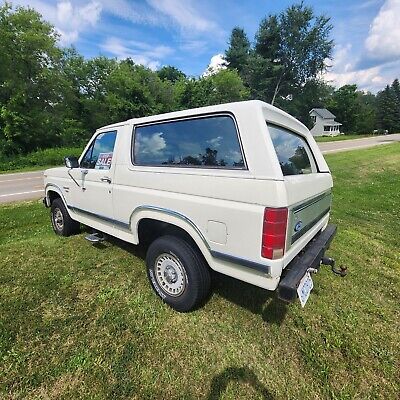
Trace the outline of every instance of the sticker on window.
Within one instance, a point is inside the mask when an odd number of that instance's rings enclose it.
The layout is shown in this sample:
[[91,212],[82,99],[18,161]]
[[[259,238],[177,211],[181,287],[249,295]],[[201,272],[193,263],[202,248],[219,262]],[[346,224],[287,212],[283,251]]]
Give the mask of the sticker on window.
[[110,169],[112,160],[113,152],[110,152],[106,153],[100,153],[97,160],[95,165],[95,169]]

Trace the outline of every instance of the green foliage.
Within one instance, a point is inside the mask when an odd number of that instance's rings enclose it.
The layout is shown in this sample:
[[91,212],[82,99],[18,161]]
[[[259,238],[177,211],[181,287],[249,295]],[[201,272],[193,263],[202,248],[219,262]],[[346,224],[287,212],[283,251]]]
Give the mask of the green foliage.
[[4,156],[4,155],[0,157],[0,171],[9,171],[17,169],[22,169],[27,167],[46,166],[58,166],[63,165],[65,155],[80,157],[84,147],[81,147],[72,147],[52,148],[40,150],[23,155],[14,155],[10,157]]
[[160,70],[156,71],[160,79],[164,81],[165,80],[169,81],[173,83],[181,79],[185,79],[186,75],[181,71],[175,67],[173,66],[163,66]]
[[42,20],[40,14],[31,9],[17,8],[14,13],[8,3],[0,6],[0,52],[1,56],[0,71],[0,150],[9,153],[24,152],[44,146],[48,143],[54,129],[57,129],[56,118],[51,117],[57,113],[58,103],[63,100],[59,89],[62,87],[59,70],[61,52],[56,46],[57,36],[52,26]]
[[323,81],[318,79],[310,80],[304,85],[294,90],[292,95],[288,100],[282,99],[279,100],[279,105],[292,115],[301,121],[310,129],[313,127],[313,123],[310,117],[309,113],[312,108],[325,108],[328,102],[331,98],[334,92],[334,88]]
[[343,125],[344,132],[354,132],[356,125],[359,112],[357,100],[357,85],[345,85],[334,92],[332,97],[328,102],[327,107],[332,113],[336,115],[338,121],[342,123]]
[[236,27],[232,30],[229,42],[229,47],[225,53],[225,58],[229,65],[230,69],[236,69],[241,75],[247,67],[250,50],[250,43],[246,34],[242,28]]
[[0,7],[0,158],[4,159],[46,148],[81,145],[101,126],[136,117],[253,98],[274,103],[311,127],[309,112],[313,107],[329,107],[347,132],[369,133],[378,128],[391,132],[400,131],[400,85],[398,79],[376,96],[358,91],[355,85],[348,85],[336,90],[319,79],[320,74],[326,68],[325,61],[330,58],[333,44],[329,37],[332,27],[328,17],[315,15],[313,9],[301,3],[289,7],[279,14],[268,16],[261,21],[252,46],[243,28],[235,27],[232,31],[225,57],[229,64],[227,69],[198,78],[189,77],[173,66],[165,66],[156,72],[135,63],[130,59],[118,60],[101,56],[86,60],[74,48],[62,49],[58,47],[56,30],[33,9],[20,7],[13,8],[7,2]]
[[224,69],[215,74],[197,79],[181,80],[177,82],[175,89],[175,95],[180,109],[206,106],[235,101],[246,100],[249,96],[249,91],[244,85],[237,71]]
[[[377,101],[377,116],[378,124],[380,128],[386,130],[390,133],[397,132],[400,130],[400,116],[399,118],[400,108],[399,101],[396,93],[394,89],[388,85],[387,85],[385,89],[377,94],[376,103]],[[396,84],[393,85],[396,87]]]
[[74,49],[61,49],[57,47],[57,36],[52,26],[43,20],[36,11],[20,7],[15,9],[7,4],[0,7],[0,51],[2,58],[0,65],[0,155],[3,159],[43,148],[76,145],[86,141],[98,127],[127,119],[192,107],[246,99],[249,94],[237,72],[225,71],[200,79],[188,78],[174,66],[166,66],[155,72],[128,59],[120,61],[101,56],[86,60]]
[[280,105],[282,98],[291,97],[310,81],[315,81],[318,75],[326,69],[326,60],[331,58],[333,43],[330,39],[330,33],[332,29],[329,18],[322,16],[316,16],[312,8],[301,3],[289,7],[280,14],[270,15],[262,20],[257,31],[253,48],[251,48],[243,30],[235,27],[231,34],[230,45],[226,53],[230,68],[238,70],[243,80],[250,88],[252,97]]

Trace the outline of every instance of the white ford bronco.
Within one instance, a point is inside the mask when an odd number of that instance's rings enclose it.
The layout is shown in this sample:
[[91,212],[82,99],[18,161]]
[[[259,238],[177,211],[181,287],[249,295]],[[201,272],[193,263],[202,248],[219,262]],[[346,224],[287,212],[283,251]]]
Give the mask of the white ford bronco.
[[128,120],[103,127],[97,130],[79,158],[65,157],[65,167],[53,168],[45,171],[45,205],[51,208],[51,222],[56,234],[66,236],[79,232],[80,223],[95,229],[86,239],[95,242],[103,240],[109,235],[134,244],[143,244],[147,250],[146,261],[149,280],[154,290],[165,302],[178,311],[189,311],[202,303],[210,291],[210,271],[216,271],[271,291],[277,290],[279,299],[291,301],[298,297],[304,307],[313,285],[310,272],[316,272],[321,264],[334,264],[324,254],[336,232],[336,227],[328,223],[331,204],[332,179],[328,166],[308,129],[297,120],[281,110],[260,101],[244,101]]

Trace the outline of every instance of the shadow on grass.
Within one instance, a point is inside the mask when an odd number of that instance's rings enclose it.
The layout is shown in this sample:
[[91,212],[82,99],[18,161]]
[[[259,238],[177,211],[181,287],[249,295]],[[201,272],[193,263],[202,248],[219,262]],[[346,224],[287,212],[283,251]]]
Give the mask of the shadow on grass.
[[213,290],[222,297],[255,314],[260,315],[265,322],[279,325],[283,322],[286,315],[288,306],[276,298],[275,293],[238,280],[218,273],[213,273]]
[[[256,315],[260,315],[265,322],[280,325],[284,320],[287,310],[287,305],[276,298],[274,293],[266,290],[246,283],[219,273],[213,272],[212,276],[213,286],[212,288],[213,292],[243,308],[247,309]],[[106,241],[93,245],[100,250],[105,249],[110,245],[116,246],[145,261],[146,253],[146,248],[142,246],[129,243],[114,237],[108,236]],[[209,298],[204,301],[209,301]]]
[[[146,249],[142,246],[133,244],[122,240],[112,236],[107,236],[106,240],[98,243],[94,243],[93,246],[100,250],[104,250],[111,246],[110,245],[119,247],[120,248],[138,258],[145,260],[146,253]],[[91,231],[88,232],[91,233]]]
[[257,393],[261,394],[263,399],[269,400],[273,400],[274,397],[272,395],[259,381],[257,377],[253,371],[246,367],[230,367],[225,369],[222,373],[215,376],[212,381],[210,391],[207,400],[216,400],[222,398],[230,382],[238,381],[239,382],[246,383],[252,387]]

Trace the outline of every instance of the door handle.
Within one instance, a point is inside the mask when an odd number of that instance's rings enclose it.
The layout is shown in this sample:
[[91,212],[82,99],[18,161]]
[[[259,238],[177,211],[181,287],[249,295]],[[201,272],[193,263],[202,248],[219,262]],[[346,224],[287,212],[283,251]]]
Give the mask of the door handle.
[[110,184],[111,183],[111,179],[108,177],[103,177],[100,179],[102,182],[106,182]]

